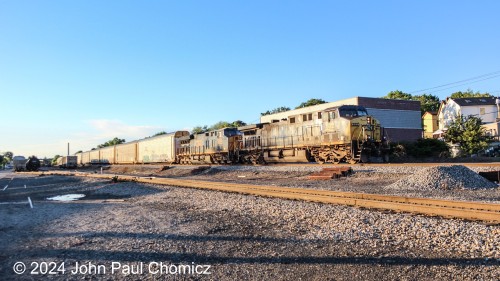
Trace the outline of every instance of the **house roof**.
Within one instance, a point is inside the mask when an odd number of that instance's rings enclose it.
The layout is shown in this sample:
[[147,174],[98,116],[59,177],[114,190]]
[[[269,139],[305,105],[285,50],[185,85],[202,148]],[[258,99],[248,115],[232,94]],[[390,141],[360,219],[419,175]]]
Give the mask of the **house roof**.
[[438,112],[430,111],[426,111],[422,116],[422,118],[424,118],[428,115],[435,116],[437,116]]
[[454,98],[453,101],[455,101],[458,105],[463,106],[468,106],[487,105],[496,105],[495,100],[496,102],[496,97],[477,97],[473,98]]

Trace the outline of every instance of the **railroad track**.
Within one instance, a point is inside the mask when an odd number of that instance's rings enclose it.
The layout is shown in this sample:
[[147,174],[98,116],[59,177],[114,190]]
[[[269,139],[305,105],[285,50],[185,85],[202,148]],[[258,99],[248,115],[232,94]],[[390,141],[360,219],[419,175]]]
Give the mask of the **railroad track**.
[[237,193],[269,197],[324,203],[353,206],[372,209],[387,210],[398,212],[405,212],[450,218],[480,221],[493,224],[500,224],[500,204],[420,198],[384,195],[348,192],[306,189],[233,183],[165,178],[147,177],[139,177],[127,175],[97,174],[74,172],[50,171],[37,174],[75,176],[109,179],[116,177],[121,181],[131,181],[143,183],[166,185],[192,188],[213,190]]

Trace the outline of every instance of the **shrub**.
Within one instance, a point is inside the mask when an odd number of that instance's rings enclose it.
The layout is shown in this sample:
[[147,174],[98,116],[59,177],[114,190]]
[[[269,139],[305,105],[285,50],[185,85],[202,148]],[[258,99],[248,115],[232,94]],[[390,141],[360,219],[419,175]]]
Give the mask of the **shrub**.
[[443,141],[435,139],[420,139],[414,142],[403,142],[391,144],[391,151],[393,155],[397,157],[401,157],[406,155],[411,156],[417,158],[434,157],[438,157],[448,152],[448,148],[447,144]]

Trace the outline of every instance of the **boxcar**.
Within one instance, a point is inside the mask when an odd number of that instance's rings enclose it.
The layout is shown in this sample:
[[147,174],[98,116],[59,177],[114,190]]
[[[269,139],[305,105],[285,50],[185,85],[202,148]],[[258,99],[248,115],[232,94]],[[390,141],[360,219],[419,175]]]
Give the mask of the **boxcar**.
[[90,152],[92,151],[88,151],[86,152],[82,152],[81,159],[81,163],[79,164],[83,165],[87,165],[91,163]]
[[132,142],[121,144],[115,146],[115,163],[120,164],[131,164],[138,163],[137,152],[137,141],[133,141],[135,142]]
[[106,147],[99,149],[99,163],[104,164],[114,164],[115,162],[115,146],[108,146],[110,147]]
[[91,150],[90,153],[89,158],[90,156],[90,163],[92,164],[96,164],[100,163],[100,156],[99,149],[95,149],[97,150]]
[[188,131],[178,131],[173,133],[165,134],[140,140],[139,140],[137,144],[138,158],[138,163],[159,163],[161,162],[172,163],[176,162],[176,151],[180,146],[180,141],[182,137],[190,136]]

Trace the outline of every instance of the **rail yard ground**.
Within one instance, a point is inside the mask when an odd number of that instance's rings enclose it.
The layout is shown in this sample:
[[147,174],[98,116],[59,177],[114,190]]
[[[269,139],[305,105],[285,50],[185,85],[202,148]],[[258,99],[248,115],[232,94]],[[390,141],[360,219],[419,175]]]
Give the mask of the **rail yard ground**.
[[[500,226],[462,220],[362,209],[350,207],[252,196],[194,189],[127,182],[112,183],[108,180],[76,177],[37,175],[1,172],[0,180],[0,275],[4,279],[35,279],[42,276],[33,274],[52,270],[52,279],[101,279],[234,280],[291,280],[500,280]],[[466,170],[444,170],[416,164],[412,165],[355,165],[353,176],[325,181],[308,180],[308,175],[325,167],[320,165],[218,166],[119,166],[106,169],[106,173],[244,183],[348,191],[487,202],[500,202],[499,187],[477,188],[447,185],[419,188],[414,182],[426,183],[433,177],[459,178]],[[47,198],[67,194],[82,194],[86,196],[75,201],[52,201]],[[473,171],[500,170],[499,164],[470,165]],[[25,273],[17,274],[13,271],[22,269],[19,261],[27,267]],[[86,168],[81,170],[92,173],[100,172],[99,168]]]

